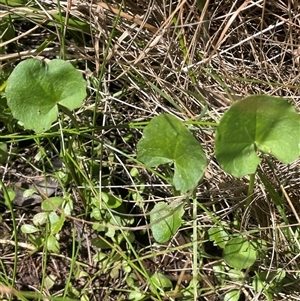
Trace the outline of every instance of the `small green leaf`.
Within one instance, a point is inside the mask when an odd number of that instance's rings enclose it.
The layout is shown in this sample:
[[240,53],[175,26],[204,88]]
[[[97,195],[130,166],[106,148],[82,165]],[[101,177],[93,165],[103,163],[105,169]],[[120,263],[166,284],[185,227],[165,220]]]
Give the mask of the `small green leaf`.
[[114,238],[115,234],[116,234],[116,230],[112,227],[109,227],[109,222],[107,225],[108,227],[106,229],[105,236],[112,238]]
[[173,183],[176,189],[182,193],[184,193],[196,187],[197,184],[202,177],[206,167],[206,157],[200,144],[182,122],[172,115],[164,114],[153,118],[144,130],[143,137],[139,142],[137,146],[138,154],[138,159],[143,162],[149,167],[155,167],[161,164],[174,163],[175,171],[173,179]]
[[26,234],[30,234],[35,233],[40,231],[41,230],[36,227],[32,225],[26,224],[21,226],[21,231]]
[[122,268],[122,267],[121,263],[115,263],[110,272],[109,275],[111,278],[112,279],[116,279],[120,277],[120,272]]
[[92,208],[91,217],[97,220],[98,221],[102,221],[103,219],[103,217],[100,209],[96,207],[94,207]]
[[244,269],[249,267],[253,265],[256,260],[257,256],[257,254],[252,244],[245,239],[240,237],[239,237],[231,239],[226,245],[223,251],[223,257],[226,262],[229,266],[234,268],[237,269]]
[[47,244],[46,244],[49,251],[51,251],[58,254],[59,252],[59,244],[55,236],[53,235],[49,235],[47,239]]
[[264,277],[259,274],[257,274],[254,278],[252,284],[253,287],[255,292],[259,292],[263,290],[266,286],[264,283]]
[[81,294],[80,301],[89,301],[90,300],[88,296],[86,294],[83,294],[82,296]]
[[279,269],[276,271],[264,271],[256,274],[252,284],[255,291],[258,292],[265,289],[271,292],[275,292],[279,290],[282,286],[281,281],[286,277],[286,273],[284,269]]
[[150,283],[157,288],[164,290],[165,289],[170,289],[172,288],[172,284],[171,280],[164,275],[164,274],[156,272],[150,278],[151,282]]
[[63,211],[65,215],[71,215],[71,214],[73,210],[73,201],[69,199],[67,202],[66,199],[63,203]]
[[86,95],[86,83],[80,73],[69,63],[63,60],[55,59],[46,64],[45,62],[35,59],[28,59],[18,64],[9,77],[7,81],[7,85],[5,91],[8,105],[14,117],[23,123],[25,128],[34,130],[35,132],[40,133],[48,130],[53,122],[57,119],[58,111],[58,104],[71,110],[80,107]]
[[[132,267],[131,267],[130,263],[129,263],[126,261],[122,261],[122,267],[124,271],[127,275],[132,271]],[[130,276],[127,278],[131,278]]]
[[234,269],[230,269],[227,273],[227,274],[230,279],[231,280],[235,282],[243,282],[243,281],[245,277],[245,276],[242,271]]
[[61,197],[52,197],[43,201],[41,205],[42,210],[47,211],[51,211],[55,210],[60,207],[60,206],[64,201],[65,200]]
[[147,295],[141,291],[137,289],[138,290],[135,290],[131,291],[128,298],[130,299],[128,300],[138,301],[142,301],[147,299]]
[[49,275],[45,277],[45,281],[44,284],[46,289],[49,290],[53,287],[57,278],[58,277],[52,274]]
[[0,142],[0,162],[1,164],[5,164],[8,158],[9,154],[8,155],[7,145],[6,143]]
[[105,240],[100,237],[96,237],[98,238],[93,238],[91,241],[92,245],[100,249],[111,249],[111,245],[108,244]]
[[300,151],[300,116],[290,104],[285,99],[263,95],[257,95],[238,101],[231,106],[221,119],[217,131],[215,145],[215,155],[221,166],[225,171],[237,177],[255,173],[257,167],[260,161],[256,151],[274,155],[278,159],[284,163],[289,163],[298,158]]
[[65,217],[64,215],[58,216],[56,212],[51,212],[48,217],[51,225],[51,234],[55,235],[55,234],[59,233],[62,228],[65,221]]
[[161,203],[156,204],[150,213],[150,220],[152,225],[151,228],[153,235],[154,239],[159,243],[164,243],[171,239],[182,224],[182,217],[184,213],[183,206],[178,206],[177,208],[164,202],[159,202]]
[[212,241],[218,246],[223,249],[224,248],[227,241],[228,241],[229,237],[228,233],[221,227],[213,227],[208,230],[209,238],[209,240]]
[[23,193],[23,197],[26,198],[31,196],[37,192],[36,189],[32,189],[34,188],[30,189],[26,189]]
[[36,214],[35,214],[33,218],[33,224],[36,226],[44,225],[47,222],[48,214],[47,212],[41,212]]
[[221,285],[223,285],[225,284],[226,276],[225,266],[222,263],[218,262],[218,263],[212,266],[214,277],[219,281]]
[[227,293],[226,294],[224,297],[224,301],[239,301],[240,297],[240,293],[239,290],[232,290]]
[[111,193],[108,193],[102,192],[102,200],[104,201],[108,208],[112,209],[117,208],[122,205],[122,199],[115,196]]
[[5,203],[5,205],[10,208],[10,202],[11,204],[14,199],[15,199],[16,195],[16,192],[12,189],[7,189],[8,199],[5,195],[4,193]]
[[275,277],[276,281],[277,282],[281,282],[286,276],[286,271],[284,269],[280,269],[280,267],[275,273],[274,271],[274,275],[276,273]]

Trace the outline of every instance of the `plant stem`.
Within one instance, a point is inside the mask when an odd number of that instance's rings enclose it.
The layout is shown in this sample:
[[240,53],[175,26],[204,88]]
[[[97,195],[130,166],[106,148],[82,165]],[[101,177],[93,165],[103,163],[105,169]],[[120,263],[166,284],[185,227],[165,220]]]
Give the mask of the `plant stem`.
[[248,208],[253,199],[254,186],[255,178],[255,174],[257,173],[252,173],[254,174],[250,174],[250,179],[248,189],[247,200],[246,204],[246,208]]
[[197,201],[196,196],[194,191],[193,200],[193,238],[192,243],[193,241],[193,276],[194,296],[194,300],[197,300],[197,295],[198,295],[197,291],[198,277],[198,250],[197,235],[198,237],[197,228]]

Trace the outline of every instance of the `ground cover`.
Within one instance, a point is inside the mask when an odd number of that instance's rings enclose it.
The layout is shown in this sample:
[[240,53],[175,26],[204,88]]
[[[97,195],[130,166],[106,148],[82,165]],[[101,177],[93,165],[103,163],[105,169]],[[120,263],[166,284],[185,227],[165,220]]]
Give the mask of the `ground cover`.
[[299,149],[300,145],[299,98],[299,6],[293,1],[211,1],[207,0],[155,1],[48,1],[0,0],[0,115],[1,129],[0,138],[1,188],[0,211],[0,299],[8,300],[299,300]]

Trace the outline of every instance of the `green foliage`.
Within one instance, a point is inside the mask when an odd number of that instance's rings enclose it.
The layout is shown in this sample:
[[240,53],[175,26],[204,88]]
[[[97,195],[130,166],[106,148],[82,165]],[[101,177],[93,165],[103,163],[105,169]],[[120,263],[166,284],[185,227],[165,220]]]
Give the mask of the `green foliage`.
[[182,217],[184,213],[183,204],[176,207],[171,204],[170,205],[164,202],[159,202],[161,203],[156,204],[150,213],[150,220],[152,225],[151,228],[153,236],[157,242],[162,243],[166,242],[171,239],[182,224]]
[[[222,168],[227,172],[237,177],[255,173],[260,162],[259,154],[274,156],[286,164],[298,158],[300,151],[300,116],[288,102],[280,98],[257,95],[234,103],[221,119],[217,130],[215,144],[215,155]],[[143,137],[137,145],[138,158],[148,169],[164,164],[166,174],[160,176],[171,183],[174,192],[185,194],[182,203],[158,202],[150,212],[150,228],[156,242],[163,244],[170,240],[176,233],[184,222],[184,199],[189,198],[202,178],[207,164],[207,159],[199,142],[183,123],[173,115],[163,114],[152,119],[144,130]],[[6,100],[2,92],[0,121],[9,124],[12,115],[27,129],[31,129],[38,133],[49,130],[53,122],[57,120],[59,108],[70,117],[74,119],[70,111],[79,107],[86,95],[86,84],[81,75],[71,64],[60,60],[53,60],[46,64],[36,59],[29,59],[19,64],[8,78],[5,92]],[[91,240],[91,244],[100,250],[94,257],[94,261],[113,279],[118,277],[121,269],[126,272],[126,281],[133,290],[128,297],[132,300],[146,300],[149,296],[148,292],[141,291],[138,287],[138,280],[130,265],[125,266],[126,261],[119,247],[130,246],[135,239],[135,235],[127,229],[136,221],[127,211],[127,200],[110,189],[101,189],[101,197],[93,192],[87,202],[87,214],[93,223],[93,229],[98,231],[97,236]],[[239,300],[240,296],[239,286],[245,283],[244,269],[251,268],[262,253],[258,241],[250,242],[243,236],[233,237],[228,227],[221,222],[208,229],[209,241],[222,250],[222,260],[212,267],[217,280],[223,287],[229,282],[237,283],[224,296],[224,300],[231,301]],[[72,213],[73,205],[58,196],[44,200],[41,205],[42,211],[33,216],[33,224],[24,224],[21,229],[38,250],[43,247],[54,253],[60,253],[59,235],[65,223],[66,216]],[[278,292],[285,276],[284,270],[267,273],[263,272],[257,273],[253,280],[253,286],[256,292],[262,291],[271,300],[273,294]],[[167,296],[165,292],[172,289],[172,282],[164,274],[156,273],[147,279],[151,293]],[[143,206],[142,197],[146,185],[140,185],[144,187],[131,193],[128,199],[136,201],[136,206]],[[0,163],[5,163],[8,157],[6,142],[0,142]],[[92,175],[98,175],[99,169],[93,160],[85,165]],[[94,182],[88,182],[87,178],[82,177],[76,184],[82,187],[92,187]],[[275,202],[275,197],[263,176],[259,173],[262,182]],[[130,177],[136,179],[139,169],[135,167],[130,170]],[[53,278],[48,278],[46,285],[49,289],[53,286]],[[110,186],[110,181],[103,180],[101,186]],[[72,148],[80,148],[80,143],[72,143]],[[31,195],[34,191],[27,190],[24,194]],[[206,4],[200,1],[200,5]],[[71,154],[77,154],[76,150]]]
[[236,301],[240,300],[240,294],[239,290],[231,290],[230,292],[226,293],[226,295],[224,297],[224,301]]
[[[108,192],[106,193],[104,192],[102,196],[102,201],[96,198],[93,198],[91,204],[91,213],[90,215],[95,224],[93,225],[93,229],[104,234],[105,238],[99,237],[92,240],[92,244],[97,247],[103,249],[110,249],[115,243],[119,245],[119,244],[125,240],[125,235],[129,241],[133,242],[135,238],[133,233],[131,233],[128,231],[123,231],[119,234],[118,227],[123,227],[132,225],[134,221],[133,217],[125,214],[126,212],[124,205],[121,200],[121,198],[117,197],[112,194]],[[111,214],[110,209],[114,209],[114,214]]]
[[224,250],[223,251],[223,257],[227,264],[232,267],[238,269],[244,269],[248,268],[252,266],[256,260],[257,256],[257,253],[253,245],[246,239],[242,237],[237,237],[229,240],[225,246]]
[[[37,250],[45,245],[49,251],[56,253],[60,253],[59,244],[59,234],[65,222],[65,214],[71,214],[73,207],[72,201],[66,201],[60,197],[52,197],[47,199],[42,202],[41,207],[43,211],[36,214],[33,218],[33,225],[29,224],[25,224],[21,226],[21,231],[29,236],[30,241],[34,244]],[[33,236],[34,233],[40,233],[40,236]],[[62,213],[57,213],[57,208]]]
[[7,160],[9,155],[8,154],[7,144],[2,142],[0,142],[0,162],[1,164],[5,164]]
[[227,240],[228,242],[229,237],[228,233],[221,227],[213,227],[208,230],[209,238],[209,240],[215,242],[213,243],[223,249],[225,247]]
[[237,177],[255,173],[255,172],[260,161],[257,152],[273,155],[284,163],[289,163],[296,159],[299,155],[300,137],[300,117],[292,106],[284,99],[263,95],[257,95],[235,102],[221,118],[217,131],[215,145],[215,154],[222,168],[229,173]]
[[7,85],[5,91],[8,105],[14,117],[23,124],[26,129],[31,129],[38,133],[49,130],[52,124],[57,118],[59,105],[67,108],[70,110],[80,107],[86,95],[86,84],[82,76],[70,63],[57,59],[52,60],[48,64],[36,59],[29,59],[20,63],[12,72],[7,81]]
[[253,280],[252,284],[255,291],[258,292],[262,291],[268,298],[268,300],[273,300],[272,298],[273,294],[278,293],[280,293],[282,289],[282,282],[285,277],[286,277],[286,273],[283,269],[279,269],[276,271],[264,271],[256,274],[256,275]]
[[26,234],[30,234],[35,233],[41,231],[36,227],[35,226],[28,224],[24,224],[26,225],[22,225],[21,228],[22,232]]
[[[217,131],[215,145],[215,155],[224,170],[237,177],[255,173],[260,160],[256,152],[273,155],[284,163],[289,163],[298,158],[300,151],[300,116],[291,105],[285,99],[261,95],[256,95],[239,101],[233,104],[221,119]],[[194,188],[202,177],[206,166],[206,159],[202,149],[198,142],[181,122],[172,115],[165,114],[153,118],[145,129],[143,138],[138,142],[138,159],[145,163],[147,167],[155,167],[161,164],[174,163],[175,169],[173,181],[174,187],[182,193],[186,192]]]
[[0,0],[0,3],[5,5],[8,4],[8,5],[13,7],[16,6],[25,6],[26,2],[25,0]]
[[143,162],[149,167],[155,167],[162,164],[174,163],[175,170],[173,180],[173,184],[176,190],[184,193],[195,188],[198,183],[203,176],[207,162],[204,153],[200,144],[183,124],[183,123],[173,116],[168,114],[163,114],[152,119],[147,127],[145,128],[143,137],[139,142],[137,146],[138,152],[138,159]]
[[151,286],[150,288],[155,290],[156,289],[161,290],[159,291],[165,292],[166,290],[170,290],[172,287],[173,286],[171,280],[164,275],[164,274],[156,272],[150,278],[151,282]]
[[43,211],[50,211],[55,210],[61,206],[64,200],[60,197],[52,197],[48,199],[47,199],[44,201],[43,201],[41,206]]
[[[257,153],[269,154],[274,156],[285,163],[290,163],[299,156],[300,146],[300,116],[291,105],[284,99],[261,95],[249,97],[233,104],[221,119],[217,131],[215,145],[215,154],[222,168],[226,171],[237,177],[255,173],[260,160]],[[157,167],[158,165],[174,163],[174,174],[172,182],[175,189],[183,193],[190,191],[197,186],[204,173],[206,165],[206,158],[201,146],[181,121],[172,115],[164,114],[153,118],[144,130],[143,137],[139,142],[137,146],[139,160],[145,163],[146,167]],[[226,243],[229,237],[221,227],[214,227],[209,230],[210,240],[224,249],[224,259],[230,266],[241,269],[251,266],[256,259],[255,248],[242,238],[235,238]],[[172,214],[162,219],[169,209],[166,204],[162,203],[156,205],[150,215],[151,222],[158,221],[151,227],[155,240],[162,243],[168,241],[181,225],[181,214]],[[252,175],[249,187],[249,195],[253,192],[254,178]]]

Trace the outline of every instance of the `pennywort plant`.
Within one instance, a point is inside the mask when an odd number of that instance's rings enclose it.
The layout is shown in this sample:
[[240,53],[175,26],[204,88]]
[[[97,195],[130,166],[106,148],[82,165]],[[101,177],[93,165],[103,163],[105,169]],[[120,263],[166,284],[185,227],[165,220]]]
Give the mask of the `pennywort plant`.
[[33,130],[37,133],[41,133],[49,130],[53,122],[57,121],[58,113],[58,109],[64,107],[70,110],[80,107],[86,96],[86,83],[81,74],[68,62],[58,59],[51,60],[47,63],[36,59],[30,59],[20,62],[10,75],[7,81],[7,85],[5,91],[5,95],[7,100],[7,104],[11,110],[12,115],[27,129]]
[[[26,129],[35,131],[38,134],[49,130],[58,117],[58,109],[68,112],[81,106],[86,96],[86,83],[79,71],[70,63],[62,60],[56,59],[47,62],[36,59],[29,59],[19,63],[7,79],[5,91],[6,102],[12,116],[16,119],[18,123]],[[59,234],[65,222],[65,215],[70,215],[72,210],[72,203],[60,197],[53,197],[44,200],[41,205],[42,212],[35,215],[33,219],[33,225],[29,224],[24,224],[21,228],[22,232],[27,234],[32,243],[37,249],[46,246],[49,251],[59,253]],[[6,145],[1,142],[0,160],[6,159]]]
[[[262,95],[257,95],[238,101],[231,106],[221,119],[217,128],[215,143],[215,155],[223,170],[236,177],[240,177],[255,173],[260,162],[259,154],[263,156],[272,155],[284,163],[290,163],[299,157],[300,151],[300,116],[288,101],[280,98]],[[174,163],[174,173],[172,181],[174,188],[182,193],[192,190],[203,176],[207,162],[202,148],[200,144],[182,122],[172,115],[164,114],[153,118],[145,129],[143,137],[138,144],[138,159],[149,167],[155,167],[161,164]]]
[[[249,187],[253,189],[253,180],[261,159],[270,155],[287,164],[298,158],[300,151],[300,119],[299,115],[288,101],[280,98],[263,95],[257,95],[235,102],[225,113],[217,126],[215,142],[215,155],[222,169],[235,177],[250,176],[250,183]],[[81,106],[86,96],[86,83],[82,76],[73,65],[65,61],[57,59],[46,62],[35,59],[28,59],[18,64],[8,78],[5,93],[7,104],[14,118],[27,129],[33,130],[38,134],[49,130],[58,117],[58,110],[61,109],[68,112]],[[174,164],[174,174],[169,167],[167,176],[174,188],[174,194],[181,195],[193,191],[203,176],[207,165],[207,159],[201,145],[186,126],[177,118],[169,114],[163,114],[152,119],[144,130],[143,137],[137,145],[138,159],[148,167],[155,167],[162,164]],[[162,203],[153,209],[155,219],[160,219],[161,213],[164,209]],[[170,229],[176,231],[179,224],[175,223]],[[174,213],[178,210],[182,216],[182,210],[180,206],[175,208]],[[169,204],[165,209],[170,211]],[[253,192],[250,188],[249,195]],[[159,214],[154,213],[159,210]]]
[[215,154],[222,168],[227,172],[236,177],[240,177],[255,173],[260,162],[259,153],[263,156],[272,155],[284,163],[290,163],[296,159],[299,155],[300,130],[299,123],[299,115],[295,110],[290,103],[283,99],[264,95],[260,96],[251,96],[243,100],[234,103],[221,119],[217,131],[215,145]]
[[[281,98],[262,95],[255,95],[235,102],[224,114],[216,126],[215,147],[214,155],[224,171],[236,177],[249,176],[248,200],[245,206],[249,206],[254,187],[256,173],[268,191],[272,191],[272,199],[277,200],[281,198],[271,189],[267,179],[259,167],[261,160],[271,161],[273,156],[287,165],[299,157],[300,153],[300,116],[289,102]],[[208,161],[203,148],[185,124],[171,114],[162,114],[153,118],[145,128],[142,137],[137,146],[138,160],[150,169],[164,164],[166,173],[162,176],[173,186],[174,195],[179,199],[173,203],[160,202],[156,204],[150,213],[150,224],[154,239],[159,243],[165,243],[175,234],[181,225],[184,212],[184,201],[190,198],[204,175]],[[7,104],[14,118],[25,128],[40,133],[50,130],[52,125],[58,119],[58,109],[68,113],[81,106],[86,96],[86,83],[82,76],[70,63],[56,59],[46,63],[36,59],[29,59],[22,62],[16,67],[8,78],[5,93]],[[222,249],[224,262],[233,270],[232,275],[252,266],[256,262],[258,246],[265,243],[256,241],[250,243],[244,235],[232,236],[219,225],[210,229],[208,234],[211,241]],[[115,225],[127,225],[134,222],[123,219],[117,220],[106,213],[106,209],[113,209],[125,214],[121,197],[112,195],[103,191],[105,207],[100,209],[96,198],[92,203],[92,217],[95,222],[95,230],[102,232],[113,242],[120,242],[113,228],[98,229],[97,222]],[[24,227],[23,231],[30,234],[40,231],[47,219],[50,223],[49,235],[52,239],[52,244],[48,245],[49,249],[55,252],[59,250],[57,235],[65,220],[64,214],[56,214],[51,204],[62,206],[63,199],[54,199],[49,203],[44,201],[42,220],[37,220],[34,228]],[[255,287],[259,288],[264,275],[257,274]],[[102,241],[96,241],[100,248],[104,248]],[[238,293],[233,290],[230,294],[235,295],[238,301]],[[5,144],[1,149],[5,152]],[[278,276],[278,282],[282,278]]]
[[[73,206],[72,202],[66,201],[61,197],[52,197],[43,201],[41,205],[42,212],[36,214],[33,218],[33,225],[27,224],[22,225],[21,230],[23,233],[27,234],[30,241],[36,248],[36,250],[46,245],[47,248],[50,252],[59,253],[59,234],[64,224],[65,220],[65,215],[71,215],[72,210]],[[59,213],[56,211],[59,210]]]
[[[250,200],[254,185],[254,180],[260,161],[266,157],[273,156],[282,162],[288,164],[298,158],[300,153],[300,116],[289,102],[281,98],[262,95],[256,95],[235,102],[222,117],[217,127],[215,142],[215,155],[223,170],[236,177],[241,177],[248,175],[250,179],[249,184],[248,196]],[[138,153],[138,159],[144,163],[146,167],[156,167],[162,164],[174,164],[174,172],[172,177],[167,177],[176,191],[182,194],[192,192],[203,176],[207,162],[204,152],[200,144],[182,122],[174,116],[168,114],[164,114],[153,118],[146,127],[137,147]],[[154,238],[159,242],[164,242],[170,239],[180,227],[183,210],[178,204],[175,211],[172,204],[158,203],[154,208],[151,217]],[[245,238],[239,237],[230,239],[222,246],[224,258],[230,266],[240,269],[249,267],[255,262],[256,256],[254,248]],[[267,184],[266,179],[262,178],[262,182]],[[168,214],[170,210],[174,211],[173,215]],[[263,176],[262,172],[257,175]],[[165,215],[165,220],[161,217]]]
[[[289,102],[281,98],[262,95],[256,95],[235,102],[221,118],[216,130],[215,145],[215,156],[223,170],[236,177],[249,176],[249,185],[246,206],[250,206],[256,172],[281,213],[285,219],[281,198],[271,186],[266,177],[259,168],[260,161],[265,159],[271,161],[273,156],[282,162],[288,164],[298,158],[300,154],[300,116]],[[164,114],[153,118],[146,127],[137,147],[138,153],[138,159],[144,163],[146,167],[156,167],[162,164],[174,165],[174,172],[170,175],[171,168],[166,168],[168,174],[164,175],[174,188],[174,193],[193,195],[195,189],[204,174],[207,162],[204,152],[200,144],[182,122],[174,116],[168,114]],[[250,268],[256,261],[259,256],[264,256],[267,244],[264,240],[249,240],[247,236],[242,234],[238,236],[232,235],[221,224],[211,227],[208,232],[209,240],[222,250],[222,258],[225,264],[217,262],[213,267],[217,279],[223,285],[227,280],[236,283],[236,287],[232,287],[224,296],[224,300],[238,301],[241,295],[240,287],[244,285],[244,270]],[[161,244],[170,240],[180,227],[182,223],[182,217],[184,213],[183,204],[168,204],[164,202],[158,202],[150,213],[151,227],[155,240]],[[278,282],[264,286],[262,282],[269,280],[266,275],[261,273],[257,274],[253,281],[253,285],[256,291],[262,290],[270,301],[273,293],[278,288],[284,276],[284,272],[279,274],[275,273],[274,279]]]

